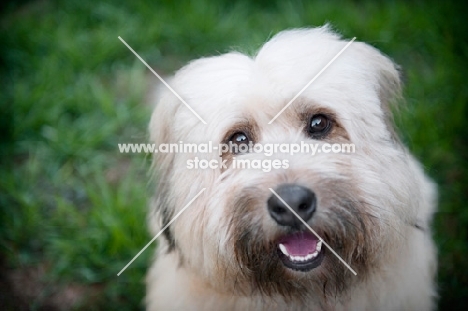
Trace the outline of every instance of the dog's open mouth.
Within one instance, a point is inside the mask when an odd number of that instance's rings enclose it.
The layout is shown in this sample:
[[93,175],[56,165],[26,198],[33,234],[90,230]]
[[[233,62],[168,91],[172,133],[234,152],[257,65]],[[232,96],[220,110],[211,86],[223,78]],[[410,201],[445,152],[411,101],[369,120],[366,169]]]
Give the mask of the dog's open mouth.
[[318,239],[315,235],[306,231],[291,234],[281,237],[278,241],[278,254],[284,265],[291,269],[301,271],[308,271],[317,267],[321,264],[323,257],[322,241]]

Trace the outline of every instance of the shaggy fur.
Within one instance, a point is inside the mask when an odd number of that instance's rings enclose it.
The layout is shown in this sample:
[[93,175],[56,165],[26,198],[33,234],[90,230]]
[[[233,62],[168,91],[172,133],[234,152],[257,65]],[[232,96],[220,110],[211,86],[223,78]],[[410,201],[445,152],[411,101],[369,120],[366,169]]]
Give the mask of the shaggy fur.
[[[168,143],[224,142],[235,131],[245,132],[257,143],[279,142],[354,143],[357,151],[352,154],[298,154],[294,155],[278,154],[271,158],[289,159],[289,168],[266,172],[250,169],[188,170],[185,163],[196,156],[208,159],[220,159],[216,152],[209,154],[157,153],[154,167],[158,181],[149,219],[151,231],[154,235],[178,213],[203,187],[207,189],[164,233],[159,242],[157,257],[148,273],[146,302],[148,310],[430,310],[434,308],[436,252],[431,236],[430,221],[435,208],[436,187],[424,174],[420,165],[396,137],[389,106],[400,93],[399,73],[394,64],[373,47],[356,41],[269,126],[269,121],[347,44],[327,27],[283,31],[264,45],[253,58],[236,52],[195,60],[177,72],[170,84],[176,91],[208,124],[203,124],[169,90],[163,93],[153,113],[150,126],[151,141],[157,144]],[[269,189],[287,183],[301,184],[313,190],[317,198],[317,210],[308,223],[358,273],[354,276],[332,253],[327,251],[320,266],[307,272],[290,270],[279,260],[276,239],[292,230],[275,223],[268,213],[267,200],[272,195]],[[310,138],[304,129],[309,117],[317,113],[326,114],[332,120],[333,128],[325,138],[318,140]],[[266,159],[264,154],[246,153],[235,157],[246,159]],[[223,154],[221,158],[232,160],[233,154]]]

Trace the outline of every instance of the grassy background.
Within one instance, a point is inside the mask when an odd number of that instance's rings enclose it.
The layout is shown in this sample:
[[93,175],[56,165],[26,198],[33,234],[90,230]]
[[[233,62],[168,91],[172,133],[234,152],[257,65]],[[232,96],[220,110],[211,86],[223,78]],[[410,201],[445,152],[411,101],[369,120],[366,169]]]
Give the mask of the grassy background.
[[453,3],[388,1],[380,4],[370,1],[314,1],[256,1],[250,2],[212,1],[122,1],[100,2],[88,0],[70,1],[39,0],[3,3],[0,24],[1,179],[0,186],[0,307],[5,310],[64,308],[133,310],[142,308],[145,270],[154,250],[154,244],[118,278],[116,274],[150,239],[145,228],[145,210],[149,193],[148,158],[143,155],[118,154],[118,142],[146,142],[150,108],[145,103],[145,93],[154,81],[149,72],[116,37],[121,36],[159,73],[169,74],[191,59],[228,51],[233,48],[252,53],[269,37],[285,28],[316,26],[329,22],[347,38],[356,36],[384,51],[405,69],[407,104],[396,119],[407,145],[424,164],[428,174],[438,182],[440,191],[440,206],[434,221],[434,235],[439,247],[439,309],[462,310],[468,293],[468,210],[465,206],[468,199],[468,143],[467,110],[468,30],[465,7]]

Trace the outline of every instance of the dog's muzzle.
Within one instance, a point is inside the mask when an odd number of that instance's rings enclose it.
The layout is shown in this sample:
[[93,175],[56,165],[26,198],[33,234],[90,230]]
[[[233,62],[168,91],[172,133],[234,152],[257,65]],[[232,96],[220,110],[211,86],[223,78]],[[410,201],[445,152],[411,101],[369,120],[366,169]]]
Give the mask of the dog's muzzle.
[[316,210],[317,201],[314,192],[307,188],[296,184],[282,184],[275,191],[288,206],[286,206],[276,195],[272,195],[268,200],[267,204],[269,213],[272,218],[278,225],[289,227],[293,233],[280,237],[277,242],[278,248],[278,255],[285,266],[291,269],[301,271],[308,271],[319,266],[323,259],[322,241],[306,228],[298,218],[291,210],[291,209],[306,222],[311,219]]

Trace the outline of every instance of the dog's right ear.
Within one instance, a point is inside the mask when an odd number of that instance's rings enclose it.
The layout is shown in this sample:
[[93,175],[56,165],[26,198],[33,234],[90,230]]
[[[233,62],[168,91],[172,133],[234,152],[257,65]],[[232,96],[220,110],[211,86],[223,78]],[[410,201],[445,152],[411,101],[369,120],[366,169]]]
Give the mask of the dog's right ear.
[[[173,124],[175,115],[181,103],[171,94],[167,90],[163,90],[161,96],[154,96],[153,102],[155,102],[156,106],[152,114],[149,126],[149,134],[150,142],[155,145],[155,150],[162,144],[176,143],[173,131]],[[157,174],[157,179],[164,179],[171,169],[174,154],[167,152],[168,153],[155,152],[153,155],[152,168],[153,174]]]
[[[152,177],[155,181],[156,190],[150,204],[150,212],[148,217],[150,231],[154,235],[169,222],[172,217],[172,210],[167,199],[170,186],[170,179],[175,154],[168,152],[154,152],[151,167]],[[164,144],[174,143],[176,138],[173,131],[174,119],[181,102],[174,97],[168,90],[159,89],[156,96],[151,96],[151,102],[156,104],[155,108],[152,114],[149,126],[149,135],[150,143],[154,144],[155,149]],[[174,248],[175,242],[169,227],[163,235],[167,243],[165,248],[169,251]]]

